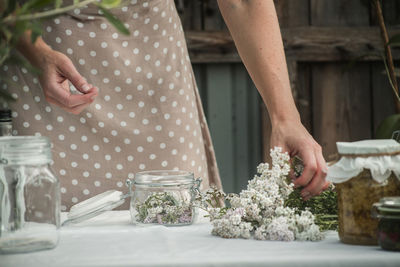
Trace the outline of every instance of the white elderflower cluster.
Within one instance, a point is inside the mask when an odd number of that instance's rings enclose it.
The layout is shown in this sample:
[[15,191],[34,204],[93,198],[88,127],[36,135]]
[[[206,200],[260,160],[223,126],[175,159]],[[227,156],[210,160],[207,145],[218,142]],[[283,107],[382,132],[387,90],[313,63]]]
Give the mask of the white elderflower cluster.
[[[218,209],[218,213],[214,208],[210,214],[213,226],[212,234],[226,238],[250,238],[253,234],[255,239],[262,240],[292,241],[295,240],[310,240],[315,241],[323,238],[318,226],[314,222],[314,217],[312,213],[308,211],[304,211],[298,214],[296,209],[284,207],[285,201],[293,190],[293,184],[287,182],[290,169],[289,160],[289,155],[282,152],[282,148],[276,147],[271,150],[272,166],[266,163],[260,164],[257,168],[258,174],[249,182],[246,190],[242,190],[239,195],[235,194],[230,194],[227,198],[232,206],[227,210]],[[222,211],[226,211],[225,215],[221,215]]]

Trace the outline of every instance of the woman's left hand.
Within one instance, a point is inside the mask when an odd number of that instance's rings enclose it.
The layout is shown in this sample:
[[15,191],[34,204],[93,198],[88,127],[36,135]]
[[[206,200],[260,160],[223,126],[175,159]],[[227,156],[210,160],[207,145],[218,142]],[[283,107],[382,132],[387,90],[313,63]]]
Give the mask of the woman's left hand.
[[301,123],[299,120],[292,121],[280,122],[275,125],[273,125],[272,130],[270,145],[272,148],[276,146],[282,147],[284,151],[287,151],[291,157],[298,155],[303,160],[304,168],[302,175],[294,181],[296,187],[302,186],[301,195],[305,201],[314,196],[319,195],[324,190],[329,187],[330,183],[326,181],[327,169],[327,165],[323,156],[321,147],[312,137]]

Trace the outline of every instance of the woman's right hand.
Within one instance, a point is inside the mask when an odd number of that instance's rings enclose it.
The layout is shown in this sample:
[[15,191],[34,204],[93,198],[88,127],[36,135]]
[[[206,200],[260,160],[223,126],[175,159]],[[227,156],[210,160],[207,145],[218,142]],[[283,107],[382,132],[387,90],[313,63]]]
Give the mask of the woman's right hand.
[[[29,38],[28,40],[21,40],[18,48],[23,55],[36,67],[41,71],[39,78],[46,100],[50,103],[54,104],[71,113],[78,114],[81,112],[94,101],[98,93],[98,89],[87,82],[78,72],[70,59],[62,53],[53,50],[48,46],[44,42],[40,37],[34,44],[30,43],[30,39],[27,35],[24,39]],[[82,94],[75,94],[71,93],[68,82],[71,82],[74,86]]]

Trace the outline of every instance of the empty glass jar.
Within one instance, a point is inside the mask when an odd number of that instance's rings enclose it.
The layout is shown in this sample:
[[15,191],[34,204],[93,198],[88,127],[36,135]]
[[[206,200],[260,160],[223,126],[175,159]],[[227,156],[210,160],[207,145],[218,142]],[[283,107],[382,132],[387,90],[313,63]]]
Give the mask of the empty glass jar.
[[58,231],[60,223],[60,197],[59,182],[50,169],[50,164],[52,160],[50,142],[46,137],[22,136],[14,137],[0,137],[0,248],[0,253],[13,253],[33,251],[52,248],[56,246],[59,238]]
[[201,179],[194,179],[193,173],[182,171],[144,171],[136,174],[133,182],[129,180],[127,182],[131,191],[131,199],[130,210],[133,223],[138,224],[151,224],[174,225],[187,225],[192,224],[195,218],[195,214],[194,201],[197,195],[201,181]]

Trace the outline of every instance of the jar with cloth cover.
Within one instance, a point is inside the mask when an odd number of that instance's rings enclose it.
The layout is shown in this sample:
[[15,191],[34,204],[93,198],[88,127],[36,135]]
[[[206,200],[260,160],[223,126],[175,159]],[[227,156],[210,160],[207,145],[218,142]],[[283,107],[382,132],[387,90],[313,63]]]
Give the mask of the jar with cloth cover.
[[327,179],[335,184],[338,195],[339,236],[341,241],[348,244],[369,245],[378,245],[377,239],[378,219],[371,217],[371,211],[373,204],[384,197],[400,196],[400,144],[391,138],[386,140],[366,140],[354,142],[337,142],[337,149],[341,157],[339,161],[329,167]]

